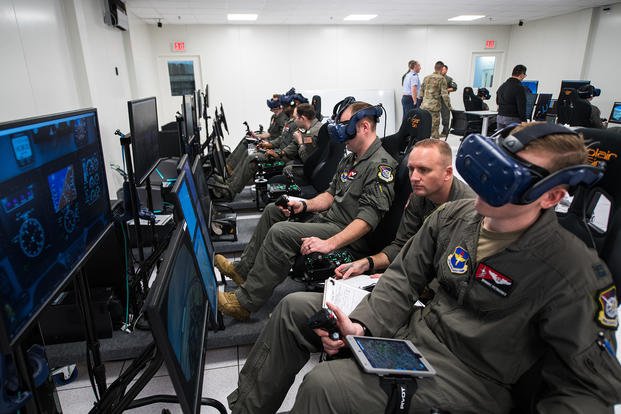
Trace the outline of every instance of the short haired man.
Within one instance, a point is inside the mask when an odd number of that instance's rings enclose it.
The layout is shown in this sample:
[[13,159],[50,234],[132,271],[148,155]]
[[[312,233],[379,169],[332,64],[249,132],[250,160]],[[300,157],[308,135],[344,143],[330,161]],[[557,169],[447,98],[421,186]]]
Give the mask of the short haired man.
[[521,64],[517,64],[513,69],[512,76],[505,81],[498,89],[496,95],[496,102],[498,106],[498,115],[496,119],[498,129],[502,129],[511,124],[522,122],[527,120],[526,113],[526,91],[520,82],[526,78],[527,68]]
[[446,78],[441,73],[445,64],[441,61],[438,61],[434,66],[434,73],[425,77],[422,87],[423,100],[420,108],[429,111],[432,117],[431,138],[440,138],[439,128],[440,122],[440,113],[443,103],[450,111],[451,107],[450,100],[447,89],[448,89]]
[[448,201],[475,197],[475,195],[466,184],[453,175],[452,154],[450,146],[444,141],[433,139],[425,139],[416,143],[412,149],[408,158],[408,168],[412,192],[405,210],[394,241],[380,252],[367,258],[360,259],[340,266],[335,269],[335,277],[340,278],[346,278],[367,272],[382,271],[394,260],[403,246],[419,229],[426,218],[439,206]]
[[[442,129],[441,135],[446,137],[449,133],[450,119],[451,112],[449,107],[443,102],[441,107],[441,111]],[[457,90],[457,85],[451,76],[447,75],[448,70],[448,66],[444,65],[442,69],[441,73],[445,78],[447,82],[447,91],[449,95],[453,92]]]
[[[614,354],[615,332],[618,325],[616,292],[609,271],[595,253],[557,223],[554,207],[566,193],[565,185],[553,180],[536,192],[534,186],[543,182],[539,175],[586,163],[586,150],[580,136],[559,125],[530,124],[511,133],[509,140],[516,139],[521,145],[498,145],[475,137],[465,138],[458,154],[458,171],[478,194],[477,200],[460,200],[442,205],[428,217],[419,231],[409,240],[372,291],[348,317],[333,305],[340,334],[410,339],[438,372],[433,378],[420,380],[409,412],[430,412],[431,408],[452,412],[509,413],[512,406],[511,387],[536,361],[543,361],[541,374],[547,388],[535,407],[539,413],[574,412],[610,412],[610,406],[621,401],[621,368]],[[346,345],[343,340],[332,341],[324,330],[311,330],[306,322],[321,306],[321,293],[293,293],[284,298],[275,310],[249,355],[239,377],[238,389],[227,397],[233,413],[276,412],[298,372],[311,355],[322,348],[331,356]],[[388,398],[376,375],[364,373],[352,358],[322,362],[304,377],[291,413],[357,412],[384,413]],[[533,173],[531,186],[501,193],[489,192],[495,176],[477,174],[477,152],[482,148],[499,160],[515,159],[515,168]],[[434,278],[440,283],[434,299],[424,309],[413,307],[421,291]],[[481,196],[498,202],[512,201],[494,208]]]
[[[377,110],[365,102],[353,102],[340,117],[341,126],[346,132],[346,146],[351,152],[337,165],[337,171],[327,191],[309,200],[288,202],[295,214],[316,213],[309,222],[283,222],[289,211],[278,206],[266,209],[257,227],[257,231],[267,233],[253,235],[254,247],[261,246],[256,252],[245,250],[240,264],[233,265],[221,256],[216,257],[215,263],[222,272],[237,279],[238,289],[234,292],[220,292],[218,306],[223,313],[240,320],[248,319],[251,312],[258,310],[270,297],[275,287],[285,279],[298,254],[307,255],[314,252],[327,253],[347,245],[360,255],[368,254],[368,242],[363,237],[377,225],[390,206],[394,196],[394,170],[397,162],[385,151],[376,135]],[[350,129],[355,130],[353,135],[348,134]],[[349,122],[356,123],[353,129]]]
[[403,87],[401,100],[403,111],[403,118],[405,118],[410,111],[418,107],[419,103],[418,98],[420,94],[420,82],[419,73],[421,69],[421,66],[419,62],[415,60],[409,60],[408,65],[409,70],[402,78],[402,87]]

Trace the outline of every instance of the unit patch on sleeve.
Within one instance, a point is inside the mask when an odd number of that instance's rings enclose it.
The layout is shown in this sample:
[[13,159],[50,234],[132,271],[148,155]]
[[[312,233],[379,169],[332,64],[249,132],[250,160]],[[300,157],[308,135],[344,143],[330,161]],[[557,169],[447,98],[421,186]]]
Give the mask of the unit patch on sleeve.
[[387,165],[382,164],[378,166],[378,178],[382,181],[389,183],[393,182],[394,180],[393,168]]
[[604,328],[615,329],[618,327],[618,301],[616,293],[616,287],[613,285],[598,292],[597,297],[598,307],[596,313],[596,319],[598,324]]
[[495,293],[501,296],[505,297],[509,296],[513,287],[513,280],[507,276],[500,273],[486,264],[480,263],[476,269],[475,276],[476,280],[493,291]]
[[455,274],[463,274],[467,271],[468,267],[467,262],[469,258],[469,254],[466,250],[459,246],[457,246],[452,254],[447,257],[447,263],[451,272]]

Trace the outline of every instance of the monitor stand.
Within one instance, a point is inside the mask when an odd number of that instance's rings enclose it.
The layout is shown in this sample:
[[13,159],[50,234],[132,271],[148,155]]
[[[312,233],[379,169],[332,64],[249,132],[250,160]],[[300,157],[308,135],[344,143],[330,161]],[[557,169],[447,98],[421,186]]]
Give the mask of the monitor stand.
[[[108,388],[106,392],[95,406],[89,413],[91,414],[110,413],[114,414],[121,413],[126,410],[140,407],[157,403],[178,403],[178,397],[174,395],[154,395],[138,399],[135,398],[144,388],[157,372],[165,360],[153,341],[145,349],[119,377]],[[210,406],[216,409],[222,414],[227,414],[227,411],[223,404],[214,399],[208,398],[201,398],[201,405]],[[138,375],[143,371],[134,384],[128,390],[127,388],[130,384]]]

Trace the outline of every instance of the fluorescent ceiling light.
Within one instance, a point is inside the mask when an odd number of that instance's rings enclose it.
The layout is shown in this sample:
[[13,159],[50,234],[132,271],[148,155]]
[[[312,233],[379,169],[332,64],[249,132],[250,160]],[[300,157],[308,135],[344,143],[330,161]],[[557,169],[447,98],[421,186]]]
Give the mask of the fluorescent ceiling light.
[[484,15],[462,15],[454,17],[448,19],[448,21],[471,21],[483,18],[486,16]]
[[376,15],[378,14],[352,14],[347,16],[343,19],[346,21],[368,21],[373,19],[378,16]]
[[258,16],[257,14],[227,14],[227,20],[232,21],[253,21],[257,20]]

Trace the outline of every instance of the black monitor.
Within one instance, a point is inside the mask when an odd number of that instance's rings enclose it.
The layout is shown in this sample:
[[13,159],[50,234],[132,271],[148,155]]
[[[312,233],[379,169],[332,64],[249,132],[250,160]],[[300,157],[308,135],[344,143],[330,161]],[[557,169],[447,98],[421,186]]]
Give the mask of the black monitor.
[[614,102],[609,118],[609,123],[617,124],[621,124],[621,102]]
[[186,226],[182,221],[174,232],[153,286],[150,290],[145,303],[145,310],[156,345],[163,357],[170,377],[184,413],[199,413],[204,372],[206,326],[209,302],[200,275],[197,260],[193,253],[192,246]]
[[547,115],[557,115],[557,99],[550,99]]
[[590,80],[562,80],[561,84],[561,88],[559,94],[559,98],[563,91],[565,89],[576,89],[576,90],[583,86],[588,85],[590,84]]
[[526,92],[526,108],[525,113],[528,120],[531,120],[532,118],[533,111],[537,97],[537,95],[532,93]]
[[536,102],[535,107],[533,118],[534,121],[545,121],[549,108],[550,110],[550,105],[552,98],[552,94],[539,94]]
[[6,349],[13,345],[48,303],[63,287],[110,228],[112,220],[97,114],[95,108],[10,122],[0,124],[0,144],[3,161],[0,166],[0,303],[0,347]]
[[538,90],[538,80],[524,80],[521,82],[523,87],[527,88],[531,94],[537,94]]
[[184,95],[182,105],[182,115],[184,119],[183,127],[184,141],[186,145],[190,142],[194,135],[194,95]]
[[137,100],[127,101],[131,137],[134,172],[137,186],[142,184],[152,171],[156,164],[159,158],[158,124],[156,98],[150,97]]
[[213,245],[210,238],[207,225],[207,221],[200,206],[200,202],[197,197],[196,189],[191,173],[186,175],[185,167],[180,173],[174,186],[172,192],[176,198],[175,212],[179,223],[184,218],[192,242],[195,255],[198,260],[201,275],[208,297],[210,305],[210,314],[214,319],[217,314],[217,281],[213,264]]
[[211,226],[211,216],[212,202],[210,196],[209,189],[206,177],[203,168],[202,161],[200,157],[196,157],[192,166],[191,169],[194,180],[199,198],[202,202],[203,209],[204,215],[207,219],[208,223],[208,230]]

